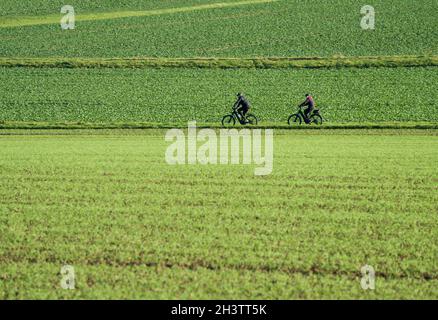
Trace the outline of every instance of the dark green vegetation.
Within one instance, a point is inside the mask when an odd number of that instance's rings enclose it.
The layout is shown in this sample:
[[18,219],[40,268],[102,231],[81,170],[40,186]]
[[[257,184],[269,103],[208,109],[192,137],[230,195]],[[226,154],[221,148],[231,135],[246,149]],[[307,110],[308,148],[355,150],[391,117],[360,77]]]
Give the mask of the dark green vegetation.
[[[438,146],[437,131],[384,130],[380,131],[277,131],[275,139],[274,173],[270,176],[254,177],[252,166],[170,166],[165,163],[164,131],[127,131],[81,131],[74,135],[69,131],[55,132],[1,131],[11,136],[0,136],[2,181],[0,194],[0,298],[50,298],[63,297],[98,298],[382,298],[438,298],[438,242],[438,223],[436,217],[438,198]],[[377,273],[376,292],[364,292],[360,286],[360,268],[365,264],[373,265]],[[77,273],[77,289],[69,292],[60,289],[60,267],[72,263]],[[241,201],[233,201],[238,193]]]
[[[244,4],[231,7],[175,12],[183,8],[224,2],[228,4],[240,1],[109,1],[70,1],[77,13],[77,28],[73,31],[62,31],[59,25],[62,1],[17,1],[7,0],[1,15],[5,16],[0,23],[0,56],[17,57],[131,57],[145,56],[166,57],[214,57],[331,56],[336,55],[355,56],[406,55],[438,55],[438,30],[436,26],[438,3],[434,0],[424,0],[420,1],[374,0],[366,3],[376,8],[376,31],[363,31],[360,27],[360,10],[365,2],[357,0],[337,0],[333,1],[317,0],[304,1],[298,0],[284,0],[266,3],[245,0]],[[35,20],[36,25],[27,26],[28,20]],[[81,21],[81,16],[93,20]],[[125,13],[126,18],[117,18]],[[38,23],[52,23],[45,26]]]
[[0,68],[0,121],[122,123],[142,122],[183,124],[190,120],[196,120],[200,122],[219,123],[222,116],[228,112],[234,101],[236,92],[245,91],[253,105],[253,110],[263,122],[285,123],[289,114],[296,111],[296,106],[304,97],[305,92],[313,92],[325,118],[332,123],[413,121],[438,122],[437,106],[438,94],[435,85],[438,81],[437,68],[426,68],[403,68],[308,70],[269,70],[240,69],[236,70],[194,69],[50,69]]

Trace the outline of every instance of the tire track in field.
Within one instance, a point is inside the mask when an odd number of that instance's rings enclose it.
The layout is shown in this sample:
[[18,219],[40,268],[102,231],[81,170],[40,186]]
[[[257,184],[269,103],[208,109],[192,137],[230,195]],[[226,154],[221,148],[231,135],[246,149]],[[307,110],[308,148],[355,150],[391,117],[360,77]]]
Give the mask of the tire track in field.
[[[256,265],[248,264],[225,264],[221,265],[199,259],[191,262],[179,263],[168,261],[157,262],[155,261],[122,261],[118,260],[114,261],[103,261],[107,265],[117,267],[136,267],[143,266],[151,268],[166,268],[170,269],[177,268],[195,271],[201,268],[213,271],[221,271],[228,270],[254,272],[272,273],[276,272],[290,275],[299,274],[306,277],[311,276],[338,276],[353,280],[360,279],[362,275],[360,271],[321,268],[313,265],[309,268],[280,266],[272,266],[265,264]],[[376,277],[382,278],[386,280],[409,279],[423,281],[431,281],[438,280],[438,275],[435,270],[430,271],[418,271],[414,273],[379,271],[375,272]],[[102,260],[95,261],[89,260],[86,265],[102,265]]]
[[[350,280],[355,280],[359,279],[363,276],[360,271],[324,268],[313,265],[308,268],[279,265],[271,265],[263,264],[257,265],[242,263],[239,264],[227,263],[221,265],[201,259],[199,259],[189,262],[185,262],[137,260],[131,260],[127,261],[105,257],[94,258],[92,257],[76,263],[77,265],[98,266],[103,265],[120,268],[133,267],[161,268],[170,269],[184,269],[192,271],[196,271],[200,269],[204,269],[215,272],[228,270],[250,272],[275,273],[281,273],[289,275],[294,275],[298,274],[306,277],[311,276],[324,276],[343,277]],[[376,270],[375,275],[379,278],[386,280],[393,280],[406,279],[422,281],[438,281],[438,275],[436,270],[408,272],[404,271],[399,271],[393,272]],[[40,264],[44,263],[53,264],[60,264],[65,262],[61,262],[54,256],[50,256],[44,259],[39,259],[36,257],[23,257],[18,254],[0,256],[0,264],[9,263],[21,263]]]
[[[205,10],[218,9],[233,7],[271,3],[276,2],[281,0],[243,0],[245,1],[230,2],[226,3],[222,2],[184,7],[136,11],[120,11],[96,13],[88,13],[76,15],[75,20],[78,21],[87,21],[104,20],[125,18],[134,17],[140,17],[171,14]],[[60,23],[62,14],[57,15],[39,16],[35,16],[13,17],[0,20],[0,28],[7,28],[39,25],[56,24]]]

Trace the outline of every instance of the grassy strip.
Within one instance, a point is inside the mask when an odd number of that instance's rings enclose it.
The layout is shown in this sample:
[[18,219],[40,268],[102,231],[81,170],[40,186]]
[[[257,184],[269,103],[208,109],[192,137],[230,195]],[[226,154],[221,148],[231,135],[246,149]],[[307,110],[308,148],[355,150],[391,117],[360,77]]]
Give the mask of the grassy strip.
[[[76,122],[72,123],[28,122],[0,122],[0,130],[5,129],[159,129],[182,128],[187,128],[187,123],[148,123],[144,122],[132,123],[84,123]],[[309,125],[293,126],[291,127],[286,124],[272,122],[274,123],[266,123],[246,128],[259,128],[263,129],[267,128],[293,130],[302,130],[341,129],[438,129],[438,123],[418,122],[393,122],[371,123],[327,123],[320,126]],[[221,123],[197,123],[197,128],[221,128]],[[235,128],[245,128],[236,124]]]
[[360,68],[383,67],[415,67],[438,66],[438,56],[407,56],[351,57],[335,56],[324,58],[320,57],[258,58],[154,58],[150,57],[136,58],[8,58],[6,57],[0,58],[0,67],[22,67],[45,68],[200,68],[223,69],[237,69],[241,68],[248,69],[254,68],[258,69],[311,68]]

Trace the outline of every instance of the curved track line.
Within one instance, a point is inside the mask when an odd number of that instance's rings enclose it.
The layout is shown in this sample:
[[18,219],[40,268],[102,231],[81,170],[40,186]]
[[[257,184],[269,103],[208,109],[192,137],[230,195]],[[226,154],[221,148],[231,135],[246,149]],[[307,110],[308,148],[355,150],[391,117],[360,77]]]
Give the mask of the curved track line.
[[[148,16],[171,14],[188,12],[204,10],[225,8],[232,7],[269,3],[276,2],[280,0],[247,0],[228,3],[216,3],[186,7],[173,8],[142,11],[121,11],[113,12],[91,13],[87,13],[79,15],[76,15],[76,21],[86,21],[103,20]],[[0,28],[28,26],[39,25],[56,24],[60,23],[61,15],[51,15],[47,16],[31,16],[1,19],[4,21],[0,21]]]

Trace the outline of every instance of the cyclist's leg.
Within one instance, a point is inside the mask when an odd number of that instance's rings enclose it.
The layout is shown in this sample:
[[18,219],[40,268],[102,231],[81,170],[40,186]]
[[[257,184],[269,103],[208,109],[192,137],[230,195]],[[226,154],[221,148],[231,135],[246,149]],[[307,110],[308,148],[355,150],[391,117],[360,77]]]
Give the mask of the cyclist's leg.
[[246,116],[249,111],[249,108],[245,108],[242,110],[243,114],[243,119],[246,123],[247,119],[246,121]]
[[240,116],[240,120],[243,120],[244,118],[244,111],[242,108],[238,110],[238,112]]
[[235,111],[237,115],[238,120],[240,121],[241,115],[241,108],[239,107],[235,109]]
[[309,108],[305,109],[304,114],[305,118],[305,122],[308,123],[309,120],[309,116],[312,110],[312,107],[307,107]]

